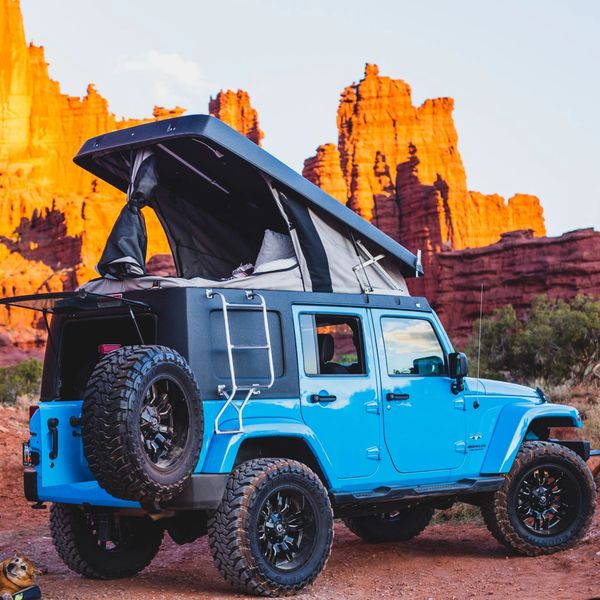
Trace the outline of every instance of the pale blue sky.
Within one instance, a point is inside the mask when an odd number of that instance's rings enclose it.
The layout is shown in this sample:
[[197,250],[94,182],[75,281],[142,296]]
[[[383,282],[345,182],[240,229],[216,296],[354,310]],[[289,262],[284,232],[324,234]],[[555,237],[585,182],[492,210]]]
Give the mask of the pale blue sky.
[[543,202],[549,233],[556,234],[579,227],[600,227],[600,192],[595,182],[599,169],[600,96],[600,3],[593,0],[424,1],[250,0],[193,1],[189,0],[22,0],[27,38],[45,46],[51,74],[68,94],[83,95],[87,82],[94,81],[117,115],[148,116],[154,104],[182,104],[191,112],[207,112],[208,97],[222,88],[247,89],[259,114],[266,148],[298,170],[320,143],[337,141],[335,119],[340,90],[362,76],[365,61],[378,63],[381,73],[410,82],[416,104],[429,97],[452,96],[456,100],[455,118],[470,189],[509,196],[516,192],[537,194]]

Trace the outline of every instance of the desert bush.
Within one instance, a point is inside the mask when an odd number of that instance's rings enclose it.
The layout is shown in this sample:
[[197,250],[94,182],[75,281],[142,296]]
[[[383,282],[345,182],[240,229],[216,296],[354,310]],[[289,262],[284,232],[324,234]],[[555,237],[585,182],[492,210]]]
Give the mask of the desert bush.
[[463,503],[458,502],[448,509],[436,511],[432,523],[435,524],[440,524],[449,522],[458,523],[482,523],[483,521],[479,507]]
[[[529,384],[538,381],[553,385],[568,383],[577,384],[594,379],[594,368],[600,364],[600,301],[584,296],[579,296],[569,302],[541,296],[533,301],[531,309],[519,317],[512,306],[502,307],[483,319],[481,325],[481,375],[494,378],[509,379]],[[477,355],[479,323],[467,344],[467,353],[473,360]]]
[[31,397],[39,392],[42,372],[42,363],[38,360],[32,358],[13,366],[5,367],[0,368],[0,404],[11,405],[15,404],[20,396],[27,396]]

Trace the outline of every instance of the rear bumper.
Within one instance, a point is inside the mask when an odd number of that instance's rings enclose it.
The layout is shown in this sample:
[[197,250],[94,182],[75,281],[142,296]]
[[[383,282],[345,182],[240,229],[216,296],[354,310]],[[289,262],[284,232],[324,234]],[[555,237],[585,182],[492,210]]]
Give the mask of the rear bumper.
[[[24,471],[24,488],[25,498],[31,502],[37,502],[44,501],[93,506],[106,506],[116,508],[140,508],[139,503],[113,497],[108,494],[94,481],[81,482],[39,489],[38,484],[38,475],[34,469]],[[219,505],[223,497],[229,474],[194,474],[180,495],[168,502],[161,505],[164,509],[175,510],[215,510]]]
[[37,503],[41,500],[38,495],[37,476],[37,472],[33,469],[26,469],[24,472],[24,493],[26,500]]

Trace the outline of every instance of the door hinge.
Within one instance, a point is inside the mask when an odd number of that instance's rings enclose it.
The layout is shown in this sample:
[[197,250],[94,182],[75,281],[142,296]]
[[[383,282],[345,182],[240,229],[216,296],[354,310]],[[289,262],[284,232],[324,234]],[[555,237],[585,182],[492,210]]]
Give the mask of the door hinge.
[[367,458],[373,460],[379,460],[380,458],[380,452],[379,447],[370,447],[366,449]]
[[374,401],[369,401],[364,404],[366,412],[375,414],[379,414],[379,402],[376,400],[372,400]]
[[459,453],[466,453],[466,449],[467,449],[465,441],[461,440],[454,443],[455,447],[455,451]]
[[453,400],[454,406],[454,408],[458,410],[466,410],[466,406],[465,402],[463,398],[456,398]]

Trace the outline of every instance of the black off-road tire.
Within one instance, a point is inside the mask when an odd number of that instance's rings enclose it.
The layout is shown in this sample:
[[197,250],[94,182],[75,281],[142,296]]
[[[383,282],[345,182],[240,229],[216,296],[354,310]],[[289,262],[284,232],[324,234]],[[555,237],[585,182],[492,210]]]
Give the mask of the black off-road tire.
[[[523,555],[534,556],[554,553],[571,548],[584,537],[591,523],[594,514],[596,502],[596,489],[592,475],[587,465],[576,453],[559,444],[541,441],[532,441],[523,443],[501,488],[487,499],[481,506],[483,518],[492,535],[502,544],[515,552]],[[535,535],[521,523],[517,513],[517,493],[522,480],[531,469],[543,465],[556,466],[570,474],[575,492],[579,495],[579,510],[567,528],[552,535]]]
[[[114,496],[144,503],[153,503],[170,500],[180,492],[196,466],[203,437],[203,411],[197,382],[187,362],[175,350],[160,346],[127,346],[112,352],[102,358],[94,368],[84,395],[82,414],[82,435],[84,452],[91,470],[101,487]],[[171,465],[162,469],[151,461],[142,439],[140,421],[146,394],[152,382],[169,381],[182,397],[178,402],[187,411],[186,436]]]
[[391,513],[344,518],[345,525],[356,535],[367,542],[375,543],[407,541],[419,535],[429,524],[434,514],[434,509],[428,506],[422,505],[400,509]]
[[[241,591],[255,595],[274,597],[295,594],[314,581],[325,566],[330,554],[333,537],[333,514],[327,491],[316,474],[303,464],[293,460],[274,458],[264,458],[247,461],[238,466],[230,477],[222,504],[209,520],[208,527],[209,544],[215,565],[227,581]],[[313,541],[309,546],[308,555],[304,563],[288,571],[283,571],[272,565],[261,551],[259,519],[264,512],[266,504],[278,490],[290,490],[294,493],[300,492],[308,502],[310,509],[314,511],[314,525]]]
[[75,505],[53,504],[50,510],[50,527],[53,543],[58,554],[68,568],[87,578],[98,579],[114,579],[134,576],[149,565],[158,552],[163,538],[163,529],[146,517],[121,517],[121,528],[128,532],[126,541],[119,547],[104,550],[98,543],[89,517],[84,511]]

